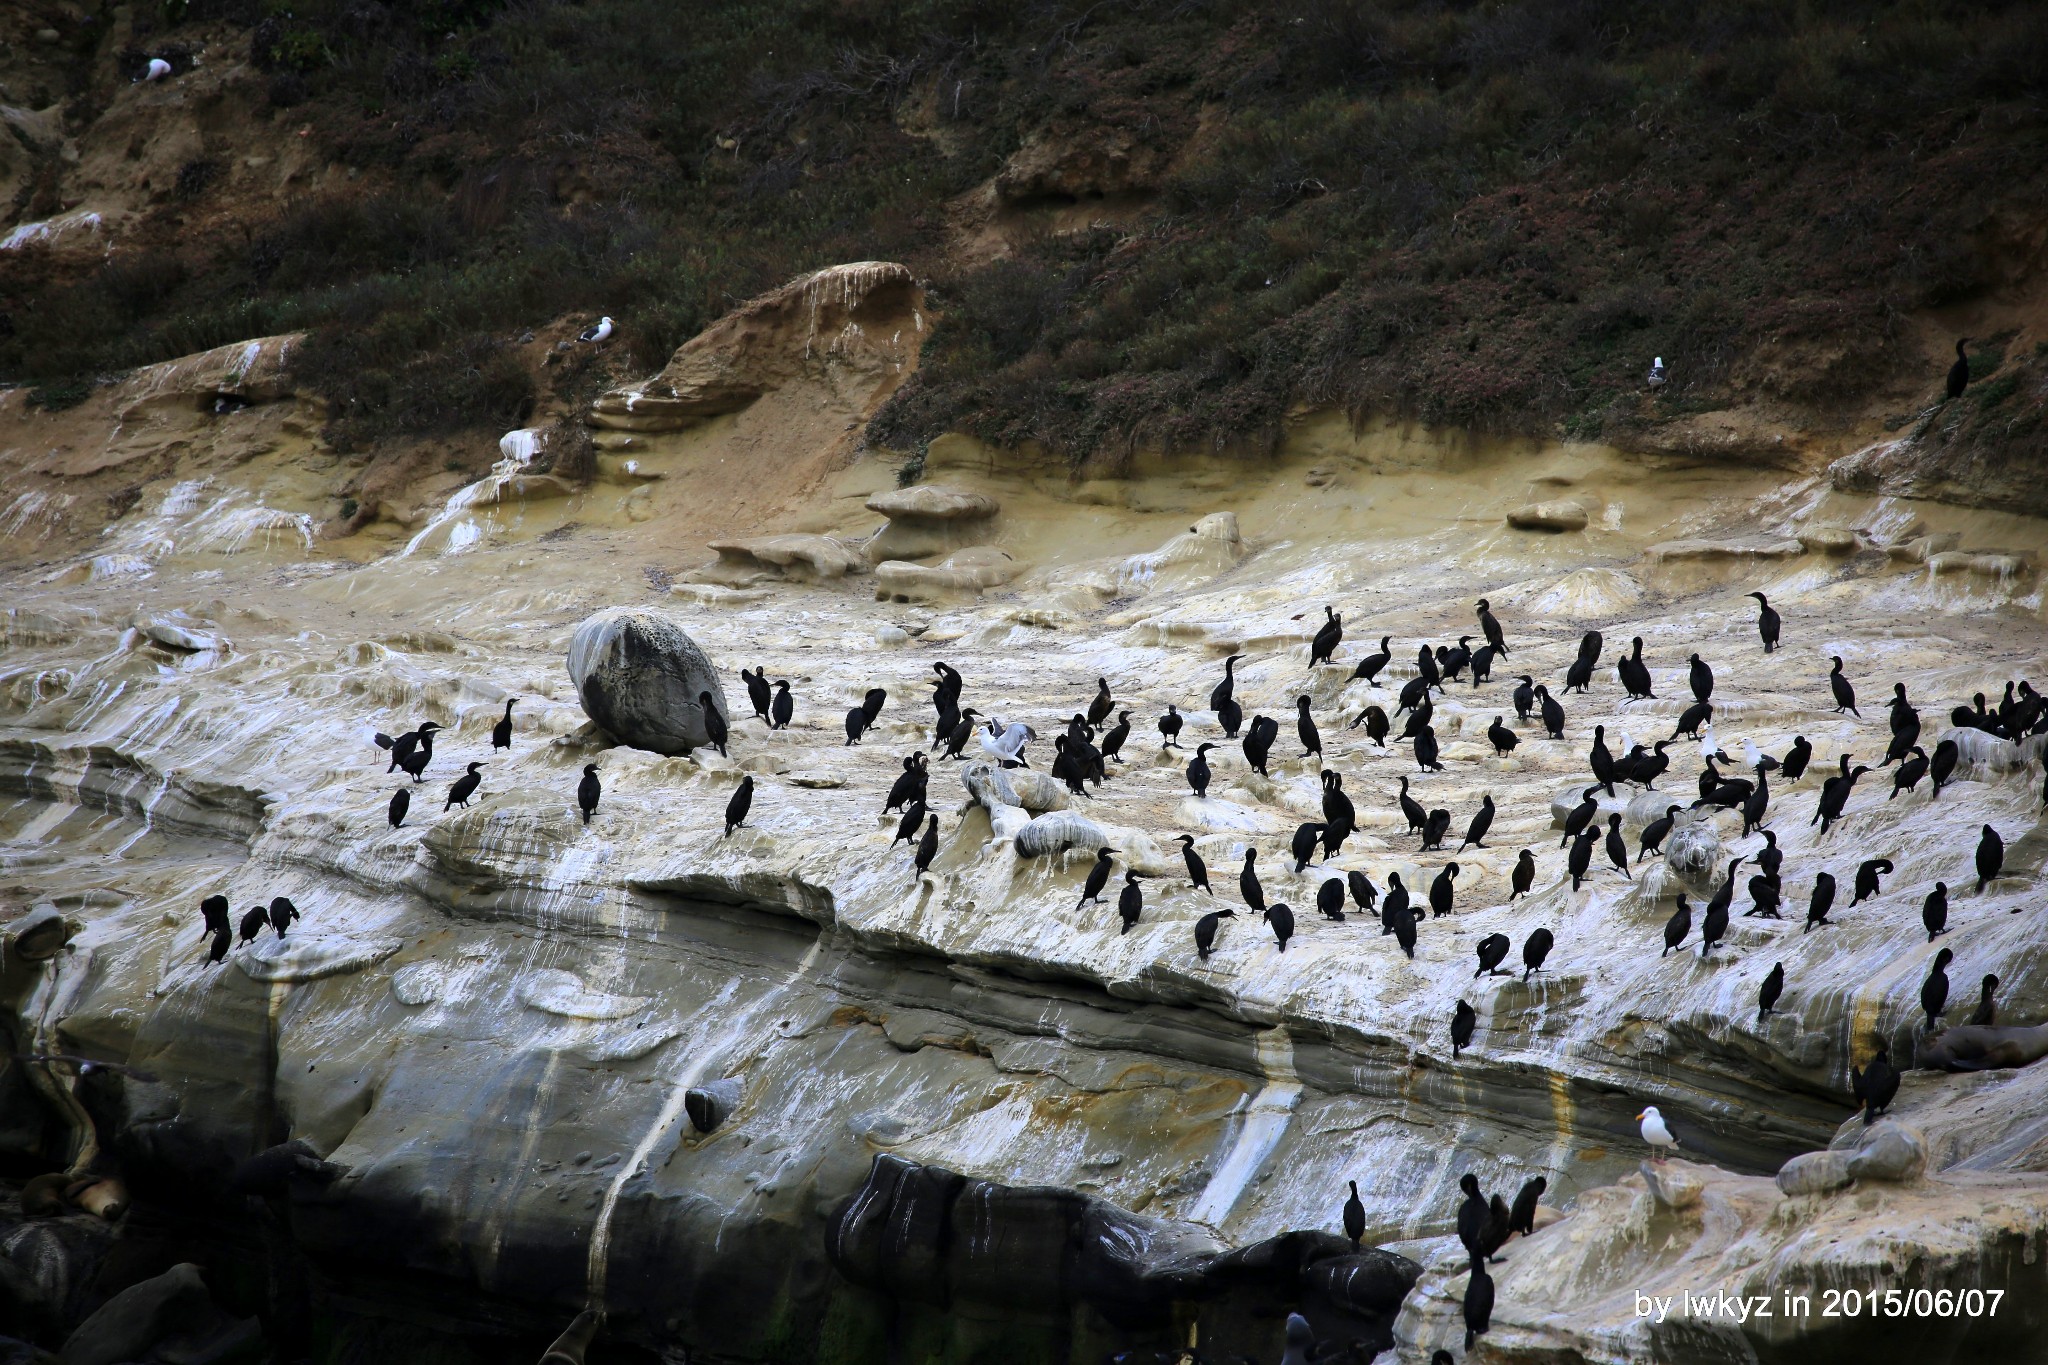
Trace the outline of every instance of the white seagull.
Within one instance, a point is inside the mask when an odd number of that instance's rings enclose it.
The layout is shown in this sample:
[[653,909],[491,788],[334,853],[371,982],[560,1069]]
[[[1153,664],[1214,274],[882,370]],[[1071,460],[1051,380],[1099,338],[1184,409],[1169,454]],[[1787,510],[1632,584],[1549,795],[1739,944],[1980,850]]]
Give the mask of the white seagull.
[[1027,742],[1036,734],[1024,723],[1013,723],[999,731],[992,719],[981,735],[980,744],[983,751],[1003,765],[1023,764],[1022,752]]
[[172,65],[162,57],[150,59],[143,75],[138,79],[142,82],[152,82],[169,76],[172,72]]
[[1652,389],[1660,388],[1666,384],[1667,380],[1666,368],[1661,356],[1655,358],[1646,376],[1647,385]]
[[1654,1105],[1644,1109],[1637,1117],[1641,1126],[1641,1134],[1652,1150],[1654,1159],[1660,1162],[1664,1160],[1667,1149],[1675,1149],[1678,1145],[1674,1137],[1664,1122],[1658,1109]]
[[611,336],[615,327],[611,316],[603,316],[597,324],[581,332],[578,337],[579,342],[592,343],[603,342]]

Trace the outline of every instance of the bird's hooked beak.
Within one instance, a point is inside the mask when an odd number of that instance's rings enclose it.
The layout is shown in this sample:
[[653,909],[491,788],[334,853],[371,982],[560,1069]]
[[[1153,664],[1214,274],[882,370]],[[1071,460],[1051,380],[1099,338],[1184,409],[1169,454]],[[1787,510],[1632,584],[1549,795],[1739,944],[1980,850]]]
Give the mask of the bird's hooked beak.
[[1647,1115],[1648,1110],[1646,1110],[1639,1113],[1635,1118],[1636,1121],[1641,1122]]

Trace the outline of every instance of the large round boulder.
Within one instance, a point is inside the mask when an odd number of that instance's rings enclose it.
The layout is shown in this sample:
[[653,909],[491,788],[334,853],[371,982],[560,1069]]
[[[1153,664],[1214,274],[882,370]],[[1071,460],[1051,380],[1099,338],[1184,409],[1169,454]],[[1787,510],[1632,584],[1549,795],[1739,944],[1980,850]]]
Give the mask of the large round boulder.
[[721,715],[730,718],[731,712],[714,668],[699,646],[667,617],[646,609],[619,607],[598,612],[578,625],[568,649],[567,667],[587,716],[621,743],[666,755],[686,754],[710,742],[699,695],[709,691]]

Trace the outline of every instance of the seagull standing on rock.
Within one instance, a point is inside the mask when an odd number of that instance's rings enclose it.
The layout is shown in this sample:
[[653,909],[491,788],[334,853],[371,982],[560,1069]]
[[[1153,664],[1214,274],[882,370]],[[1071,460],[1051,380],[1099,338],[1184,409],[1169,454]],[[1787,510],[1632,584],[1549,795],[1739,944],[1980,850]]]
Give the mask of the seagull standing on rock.
[[580,343],[602,343],[612,335],[614,330],[614,320],[609,316],[602,316],[598,323],[580,333],[577,338]]
[[1654,1159],[1659,1162],[1664,1161],[1667,1150],[1675,1149],[1678,1144],[1655,1106],[1645,1108],[1637,1117],[1641,1126],[1641,1134],[1652,1150]]
[[1652,390],[1661,389],[1668,381],[1667,372],[1665,364],[1660,356],[1654,358],[1653,363],[1646,375],[1646,384]]
[[142,83],[153,82],[167,77],[172,74],[172,65],[160,56],[149,60],[143,75],[139,79]]

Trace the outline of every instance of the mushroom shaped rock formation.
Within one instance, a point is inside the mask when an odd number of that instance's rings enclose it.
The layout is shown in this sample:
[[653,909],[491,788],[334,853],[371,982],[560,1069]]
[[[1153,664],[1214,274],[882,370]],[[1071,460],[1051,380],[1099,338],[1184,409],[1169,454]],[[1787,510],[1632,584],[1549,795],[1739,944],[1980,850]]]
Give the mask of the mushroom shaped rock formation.
[[1210,579],[1234,567],[1246,554],[1236,515],[1229,511],[1209,513],[1184,532],[1175,535],[1156,550],[1126,558],[1116,569],[1115,592],[1121,596],[1133,596],[1156,588],[1172,586],[1190,586]]
[[666,755],[685,754],[710,742],[698,696],[709,690],[721,714],[731,716],[716,670],[697,644],[667,617],[641,609],[621,607],[602,610],[578,624],[567,653],[567,668],[589,719],[624,744]]
[[683,345],[659,374],[645,381],[606,392],[594,404],[588,421],[599,427],[636,432],[672,431],[708,417],[741,411],[768,392],[801,378],[824,380],[862,409],[882,398],[913,369],[927,329],[922,290],[906,266],[887,262],[860,262],[819,269],[749,301]]
[[840,540],[825,535],[794,533],[709,542],[711,547],[720,558],[700,572],[700,577],[734,586],[774,578],[804,581],[821,581],[839,578],[865,567],[863,556]]
[[973,490],[945,484],[923,484],[881,492],[867,499],[865,507],[890,519],[888,523],[870,544],[870,554],[876,561],[924,558],[984,541],[1001,505],[993,498]]
[[1529,504],[1509,511],[1505,519],[1508,526],[1517,529],[1559,533],[1583,530],[1588,523],[1588,512],[1579,502],[1565,500]]
[[1006,552],[992,546],[974,546],[954,552],[936,565],[929,566],[891,559],[875,566],[877,600],[930,600],[959,595],[973,595],[986,588],[1000,586],[1014,579],[1023,567]]

